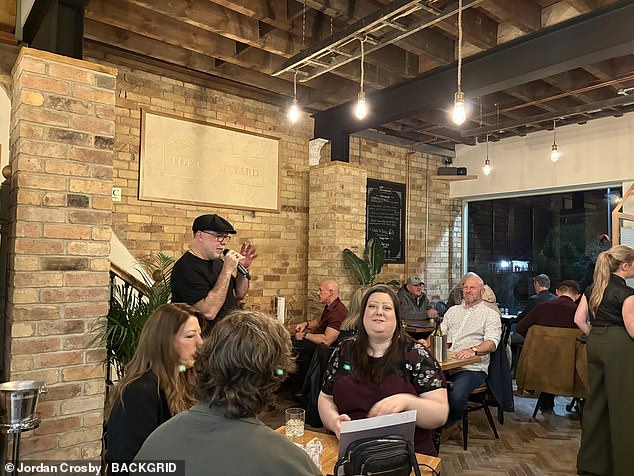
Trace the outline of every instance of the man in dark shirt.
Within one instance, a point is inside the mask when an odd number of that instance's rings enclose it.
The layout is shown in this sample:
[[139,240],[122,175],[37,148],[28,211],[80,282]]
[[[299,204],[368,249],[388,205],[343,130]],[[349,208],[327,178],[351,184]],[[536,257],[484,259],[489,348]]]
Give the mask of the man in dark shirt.
[[189,304],[203,313],[207,321],[205,336],[210,332],[214,322],[220,320],[230,311],[237,307],[237,301],[246,297],[250,281],[236,271],[239,263],[247,269],[258,255],[255,246],[248,242],[242,244],[240,253],[230,250],[221,258],[232,234],[237,232],[227,220],[215,214],[206,214],[196,218],[192,224],[193,238],[189,250],[175,263],[171,275],[172,302],[181,302]]
[[[577,328],[574,322],[574,318],[577,307],[576,301],[579,297],[580,291],[579,285],[576,281],[570,280],[566,280],[561,282],[556,291],[557,298],[553,300],[537,303],[528,314],[524,316],[517,326],[516,335],[521,336],[523,341],[532,325],[538,325],[551,327],[572,328]],[[541,392],[540,399],[541,400],[540,407],[543,411],[553,409],[555,395],[545,392]]]
[[533,283],[535,294],[529,297],[522,311],[517,315],[519,321],[530,312],[536,304],[543,302],[551,301],[557,299],[557,296],[553,294],[549,291],[550,285],[550,278],[545,274],[540,274],[534,278]]
[[[347,308],[339,298],[339,285],[333,280],[325,280],[320,285],[317,293],[320,301],[325,307],[319,319],[308,320],[297,325],[295,329],[296,333],[293,340],[293,344],[298,353],[296,379],[297,385],[302,385],[311,360],[316,348],[320,343],[330,347],[339,336],[341,324],[348,314]],[[309,329],[314,332],[308,333]]]
[[425,293],[425,284],[420,276],[414,275],[408,278],[406,284],[401,287],[397,293],[399,300],[401,318],[406,321],[417,320],[427,320],[435,317],[439,314],[431,305]]
[[576,328],[574,321],[574,317],[577,307],[576,302],[580,293],[580,289],[578,283],[572,280],[566,280],[561,282],[556,291],[557,299],[550,301],[539,303],[519,322],[516,332],[525,338],[531,326],[538,325],[553,327],[572,328]]

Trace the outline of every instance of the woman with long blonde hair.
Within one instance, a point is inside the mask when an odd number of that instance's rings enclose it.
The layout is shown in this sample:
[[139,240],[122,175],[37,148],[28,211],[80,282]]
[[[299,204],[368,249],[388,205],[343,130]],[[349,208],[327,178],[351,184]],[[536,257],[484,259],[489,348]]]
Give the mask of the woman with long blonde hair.
[[634,426],[634,412],[631,404],[634,393],[634,289],[628,286],[625,280],[634,277],[634,249],[626,245],[617,245],[599,255],[595,267],[593,283],[585,292],[575,314],[575,324],[588,335],[587,343],[589,390],[583,413],[581,446],[577,457],[577,470],[580,475],[628,476],[632,474],[631,433]]
[[143,327],[135,353],[127,367],[125,375],[112,391],[106,411],[106,462],[131,463],[136,454],[149,434],[160,425],[176,414],[188,409],[196,403],[193,394],[193,368],[197,349],[202,342],[201,335],[201,324],[205,318],[197,311],[187,304],[164,304],[157,308],[148,319]]
[[340,334],[336,343],[337,343],[346,338],[356,335],[358,328],[358,323],[363,311],[362,304],[363,298],[366,292],[371,286],[361,286],[352,295],[348,309],[348,315],[342,323],[340,327]]

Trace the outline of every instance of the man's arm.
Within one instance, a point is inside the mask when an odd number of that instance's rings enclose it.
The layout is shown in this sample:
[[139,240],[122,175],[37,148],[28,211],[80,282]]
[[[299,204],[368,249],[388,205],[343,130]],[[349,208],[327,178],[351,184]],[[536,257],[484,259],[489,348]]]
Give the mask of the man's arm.
[[530,296],[523,309],[517,316],[518,321],[524,318],[532,310],[535,305],[537,301],[537,295],[532,295],[534,296]]
[[301,337],[316,344],[323,344],[327,346],[331,346],[335,342],[341,332],[331,327],[327,327],[323,334],[305,334]]
[[516,331],[518,333],[524,337],[526,337],[528,331],[531,326],[535,325],[538,315],[538,311],[537,313],[534,307],[530,312],[523,317],[518,323]]
[[236,252],[229,252],[224,258],[223,266],[214,287],[210,289],[205,297],[192,306],[202,312],[207,320],[213,320],[224,303],[229,286],[230,280],[234,271],[236,270],[238,263],[243,256]]

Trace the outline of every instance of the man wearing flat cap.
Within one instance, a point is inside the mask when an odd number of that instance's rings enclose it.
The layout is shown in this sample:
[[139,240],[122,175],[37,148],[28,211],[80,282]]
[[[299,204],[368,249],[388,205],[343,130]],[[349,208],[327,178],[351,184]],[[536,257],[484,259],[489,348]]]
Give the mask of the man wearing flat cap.
[[171,276],[172,303],[186,303],[193,306],[204,314],[207,320],[205,336],[211,331],[213,324],[237,307],[237,301],[245,298],[249,287],[249,280],[243,275],[237,272],[238,264],[248,268],[257,256],[256,247],[249,242],[242,243],[240,253],[232,250],[223,253],[231,237],[236,231],[228,221],[215,214],[206,214],[196,218],[192,224],[193,237],[190,248],[174,265]]
[[401,287],[397,294],[399,299],[400,309],[400,313],[403,320],[425,320],[436,316],[437,312],[430,304],[425,292],[425,284],[420,276],[416,275],[412,275],[407,279],[406,284]]

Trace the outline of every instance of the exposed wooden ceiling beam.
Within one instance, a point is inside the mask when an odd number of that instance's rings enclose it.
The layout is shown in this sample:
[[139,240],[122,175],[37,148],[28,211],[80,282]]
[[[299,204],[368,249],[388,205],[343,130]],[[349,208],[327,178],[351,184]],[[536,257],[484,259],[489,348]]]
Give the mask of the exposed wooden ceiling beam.
[[539,115],[533,116],[528,119],[513,121],[502,123],[498,126],[492,126],[465,130],[462,135],[466,137],[485,134],[501,130],[506,130],[529,124],[537,124],[541,122],[550,121],[564,117],[579,114],[592,113],[604,109],[619,106],[626,106],[634,104],[634,96],[620,96],[618,97],[595,103],[591,105],[584,104]]
[[487,0],[480,6],[486,10],[497,20],[501,23],[507,22],[515,26],[522,31],[528,33],[538,31],[541,27],[541,8],[531,0]]
[[[584,16],[560,23],[529,36],[497,47],[491,51],[466,60],[463,65],[463,90],[471,97],[484,95],[503,90],[568,70],[630,53],[634,47],[634,37],[629,19],[634,15],[634,3],[621,1],[612,6]],[[350,105],[344,105],[315,114],[315,137],[331,138],[334,142],[346,134],[367,128],[371,128],[450,103],[455,91],[454,80],[457,71],[453,65],[367,97],[374,111],[363,120],[351,122],[338,113]],[[332,147],[333,159],[346,161],[346,157],[337,157],[344,149],[338,145]]]
[[[114,45],[122,49],[153,58],[175,65],[233,80],[240,84],[253,85],[290,97],[292,93],[292,83],[288,81],[293,75],[284,79],[275,77],[237,65],[226,64],[220,67],[216,65],[215,58],[172,45],[129,31],[95,21],[91,19],[85,19],[85,37],[94,41]],[[323,79],[308,85],[298,85],[298,98],[304,106],[312,106],[316,103],[330,103],[334,104],[353,96],[358,92],[358,84],[344,80],[334,82]]]
[[215,3],[249,17],[256,18],[276,27],[287,31],[292,28],[292,22],[288,20],[287,1],[253,0],[211,0]]

